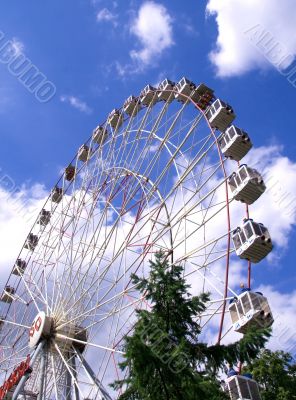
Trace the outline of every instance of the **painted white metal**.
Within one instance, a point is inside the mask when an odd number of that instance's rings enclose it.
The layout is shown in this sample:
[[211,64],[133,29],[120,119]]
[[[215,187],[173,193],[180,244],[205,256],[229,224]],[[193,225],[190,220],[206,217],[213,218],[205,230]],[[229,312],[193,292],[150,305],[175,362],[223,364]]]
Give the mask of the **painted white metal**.
[[29,345],[31,348],[35,348],[38,343],[43,339],[49,338],[51,336],[52,328],[52,321],[50,317],[47,317],[44,311],[40,311],[37,315],[34,320],[30,329],[29,336]]
[[109,114],[108,118],[108,122],[114,130],[120,128],[123,123],[123,116],[121,112],[119,110],[115,109]]
[[141,92],[140,96],[140,100],[143,105],[147,106],[151,106],[155,104],[159,101],[159,99],[157,95],[157,89],[154,87],[150,85],[147,85]]
[[15,288],[14,288],[10,286],[6,286],[1,296],[0,301],[7,303],[12,303],[13,299],[14,301]]
[[108,137],[108,133],[107,128],[104,127],[100,125],[99,126],[98,125],[94,131],[93,130],[92,140],[96,143],[100,145],[103,145],[106,141]]
[[123,109],[126,114],[130,116],[136,116],[141,109],[141,104],[138,98],[132,95],[128,97],[128,98],[124,103]]
[[83,162],[86,162],[89,158],[91,154],[91,150],[90,150],[89,146],[88,146],[84,144],[84,145],[81,146],[78,151],[78,159]]
[[158,89],[159,89],[158,96],[159,99],[162,100],[166,101],[170,103],[175,99],[174,93],[175,83],[172,81],[166,78],[160,83]]
[[58,203],[62,200],[63,194],[63,190],[62,188],[54,187],[52,190],[51,195],[51,199],[54,203]]
[[267,298],[260,293],[253,292],[249,291],[245,291],[237,297],[233,299],[231,303],[228,307],[234,330],[240,333],[246,333],[250,326],[254,326],[258,328],[267,328],[271,326],[274,321],[270,307]]
[[40,213],[38,218],[37,223],[43,226],[47,226],[50,221],[51,217],[51,212],[44,209],[42,209]]
[[252,379],[246,377],[242,375],[236,375],[227,379],[226,383],[227,383],[228,390],[231,400],[262,400],[259,392],[259,388],[257,382]]
[[195,84],[191,81],[185,77],[184,77],[176,84],[175,88],[176,90],[175,97],[177,100],[178,101],[184,103],[188,101],[188,96],[189,98],[192,92],[195,88]]
[[17,259],[12,271],[12,274],[19,276],[21,276],[24,272],[26,268],[27,264],[26,261],[19,258],[20,259]]
[[193,101],[198,105],[198,107],[204,110],[208,107],[212,100],[214,96],[214,90],[205,85],[205,84],[202,83],[196,86],[195,86],[190,96]]
[[206,116],[212,128],[216,128],[222,132],[232,123],[235,118],[235,115],[233,110],[231,106],[227,104],[223,101],[219,99],[216,99],[206,112]]
[[31,232],[28,236],[28,237],[24,246],[24,248],[30,250],[30,251],[34,251],[37,245],[39,240],[37,235],[35,235],[32,233]]
[[240,201],[249,205],[253,204],[264,192],[266,189],[263,179],[259,172],[255,169],[251,168],[244,164],[239,167],[239,169],[230,176],[228,182],[234,199]]
[[234,245],[236,253],[240,258],[249,260],[253,263],[258,263],[269,254],[273,247],[270,235],[267,228],[263,224],[254,222],[252,219],[246,219],[241,226],[235,229],[232,234],[232,238]]
[[219,140],[220,147],[222,152],[224,156],[228,158],[236,161],[240,161],[249,151],[253,146],[249,136],[246,132],[239,128],[233,125],[227,128]]

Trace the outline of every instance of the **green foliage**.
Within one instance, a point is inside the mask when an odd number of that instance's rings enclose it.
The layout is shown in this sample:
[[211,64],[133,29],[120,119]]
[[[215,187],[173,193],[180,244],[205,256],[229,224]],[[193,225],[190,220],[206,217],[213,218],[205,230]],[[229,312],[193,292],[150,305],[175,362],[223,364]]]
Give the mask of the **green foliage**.
[[142,279],[134,275],[132,278],[138,289],[151,302],[151,311],[137,310],[137,321],[132,335],[125,338],[125,361],[119,365],[126,372],[127,378],[112,385],[116,388],[123,388],[124,394],[120,395],[120,400],[193,400],[204,399],[221,400],[229,398],[221,391],[216,372],[227,363],[234,364],[240,360],[247,361],[256,356],[268,338],[269,333],[265,331],[251,331],[240,342],[227,346],[208,346],[198,341],[198,336],[202,332],[197,317],[205,311],[210,295],[206,293],[192,297],[189,292],[190,287],[183,277],[183,267],[174,265],[171,267],[160,252],[152,263],[149,279]]
[[251,360],[246,368],[253,374],[255,380],[257,381],[261,388],[261,392],[262,400],[289,400],[296,399],[296,366],[290,354],[280,351],[273,352],[266,349],[262,351],[257,359]]

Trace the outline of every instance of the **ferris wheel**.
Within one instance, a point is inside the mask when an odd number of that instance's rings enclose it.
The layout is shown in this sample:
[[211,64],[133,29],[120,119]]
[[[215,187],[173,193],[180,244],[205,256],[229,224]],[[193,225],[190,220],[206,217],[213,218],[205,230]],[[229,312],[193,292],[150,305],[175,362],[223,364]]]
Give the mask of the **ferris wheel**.
[[[221,342],[232,328],[241,334],[249,324],[259,323],[269,327],[273,322],[266,297],[250,290],[251,278],[251,262],[259,262],[272,250],[272,243],[268,230],[263,224],[250,220],[248,208],[265,190],[263,179],[257,171],[239,162],[253,146],[248,134],[232,124],[235,114],[229,105],[214,96],[214,91],[203,84],[197,85],[183,77],[177,84],[165,78],[157,88],[147,85],[138,97],[130,96],[121,108],[113,110],[80,148],[49,195],[18,256],[0,298],[0,398],[75,400],[115,399],[120,395],[108,386],[123,373],[117,367],[123,356],[123,340],[133,329],[137,309],[150,307],[144,296],[137,291],[131,280],[131,273],[148,277],[150,261],[159,250],[173,263],[184,266],[184,273],[194,295],[206,290],[212,294],[206,314],[199,316],[204,333],[209,327],[217,333],[217,341]],[[241,294],[230,287],[233,270],[231,265],[241,259],[246,260],[248,275],[248,288]]]

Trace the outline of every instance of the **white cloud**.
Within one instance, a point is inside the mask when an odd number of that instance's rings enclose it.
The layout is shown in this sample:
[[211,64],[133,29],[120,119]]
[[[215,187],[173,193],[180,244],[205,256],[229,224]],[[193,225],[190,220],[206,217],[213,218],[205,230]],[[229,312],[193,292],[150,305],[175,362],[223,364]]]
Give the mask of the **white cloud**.
[[[296,164],[283,155],[281,146],[270,146],[252,149],[249,156],[245,160],[248,164],[258,169],[263,175],[267,188],[266,192],[259,198],[254,207],[251,206],[252,216],[260,222],[264,222],[268,226],[273,240],[279,249],[286,249],[289,241],[290,234],[296,222]],[[277,254],[277,248],[273,253]]]
[[10,176],[3,174],[0,178],[0,199],[1,203],[0,216],[0,232],[1,254],[0,264],[2,273],[1,278],[1,288],[3,287],[14,262],[29,232],[32,225],[41,209],[46,197],[47,193],[43,185],[39,184],[35,184],[31,186],[26,185],[18,186]]
[[68,95],[64,95],[60,97],[60,101],[66,103],[70,104],[72,107],[84,113],[89,114],[92,112],[92,109],[84,102],[78,98],[74,96]]
[[273,333],[268,346],[273,350],[281,350],[289,352],[294,356],[296,355],[296,334],[294,324],[296,313],[296,291],[289,293],[282,293],[274,289],[273,287],[261,285],[257,290],[261,291],[268,299],[270,305],[274,316]]
[[[208,0],[207,9],[208,14],[214,16],[218,27],[218,35],[215,48],[210,54],[210,58],[217,70],[218,76],[224,76],[239,75],[255,68],[266,68],[272,65],[266,58],[266,50],[270,48],[271,43],[278,43],[279,45],[286,54],[296,55],[296,38],[293,33],[294,31],[296,12],[295,2],[291,0],[280,2],[277,0]],[[268,39],[265,37],[257,47],[252,42],[252,28],[260,26],[261,32],[269,32]],[[293,61],[290,57],[290,63]],[[264,44],[265,39],[266,47]]]
[[164,6],[153,1],[146,1],[141,6],[136,17],[132,21],[130,28],[130,33],[137,38],[139,44],[138,48],[135,48],[130,51],[130,55],[132,62],[123,66],[118,62],[115,63],[115,67],[119,75],[123,76],[127,74],[138,73],[155,64],[165,50],[174,45],[173,36],[172,18],[169,14],[168,11]]
[[118,16],[110,11],[110,10],[106,8],[102,8],[97,14],[96,18],[98,22],[108,22],[112,23],[115,27],[118,25],[117,20]]
[[11,41],[11,48],[15,55],[19,55],[20,54],[24,51],[24,47],[25,47],[23,43],[16,38],[13,38]]
[[12,39],[7,41],[4,47],[5,55],[11,59],[14,57],[16,57],[23,53],[25,47],[23,43],[24,42],[22,42],[16,38],[12,38]]
[[164,50],[172,46],[173,45],[172,20],[165,7],[152,1],[148,1],[143,4],[140,9],[137,17],[133,22],[130,29],[132,34],[134,34],[139,40],[142,46],[141,50],[132,50],[130,54],[132,58],[146,65],[148,65],[154,62],[154,58],[160,56]]

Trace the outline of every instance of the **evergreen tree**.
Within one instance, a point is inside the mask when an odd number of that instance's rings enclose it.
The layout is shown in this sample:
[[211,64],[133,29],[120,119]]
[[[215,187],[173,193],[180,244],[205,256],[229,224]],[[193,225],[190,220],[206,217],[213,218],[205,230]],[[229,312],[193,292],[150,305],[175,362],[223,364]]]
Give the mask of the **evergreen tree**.
[[258,358],[251,361],[245,369],[252,373],[254,378],[258,383],[260,385],[262,400],[291,400],[296,399],[296,365],[291,355],[282,351],[273,352],[269,350],[265,349],[260,354]]
[[163,254],[157,253],[155,261],[151,261],[151,266],[149,279],[141,279],[133,274],[132,278],[138,289],[151,302],[151,310],[138,310],[136,323],[132,335],[125,338],[125,361],[119,365],[127,374],[126,379],[113,383],[114,388],[123,388],[124,393],[120,396],[120,400],[194,400],[203,399],[220,400],[228,398],[222,391],[217,376],[217,372],[226,362],[232,364],[240,361],[249,361],[256,356],[267,340],[269,333],[264,330],[249,332],[240,342],[226,346],[208,346],[198,341],[201,330],[197,317],[206,310],[206,304],[209,300],[209,295],[204,293],[199,296],[192,297],[189,292],[190,287],[183,277],[183,267],[175,265],[170,266]]

